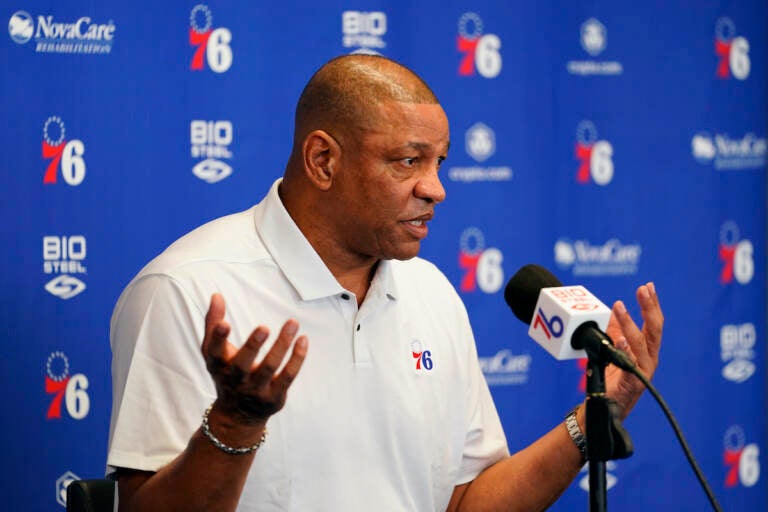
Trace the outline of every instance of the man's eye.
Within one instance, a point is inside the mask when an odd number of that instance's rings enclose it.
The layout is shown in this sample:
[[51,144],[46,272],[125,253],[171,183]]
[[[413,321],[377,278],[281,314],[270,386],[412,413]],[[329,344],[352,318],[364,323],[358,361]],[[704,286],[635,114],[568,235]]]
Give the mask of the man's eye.
[[438,157],[437,162],[437,167],[440,168],[441,164],[445,161],[446,157],[440,156],[442,157]]
[[410,167],[411,166],[415,165],[417,158],[413,157],[411,158],[405,158],[402,160],[405,165]]

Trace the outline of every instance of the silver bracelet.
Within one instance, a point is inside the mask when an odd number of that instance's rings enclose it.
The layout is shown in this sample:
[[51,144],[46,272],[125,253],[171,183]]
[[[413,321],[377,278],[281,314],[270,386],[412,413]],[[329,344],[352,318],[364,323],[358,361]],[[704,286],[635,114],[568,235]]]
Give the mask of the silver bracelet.
[[583,462],[587,460],[587,442],[585,437],[579,426],[576,418],[576,414],[580,406],[578,404],[565,418],[565,426],[572,440],[581,453]]
[[201,430],[205,437],[209,439],[215,447],[230,455],[239,455],[248,454],[254,452],[265,442],[267,434],[267,430],[265,429],[259,441],[255,444],[251,446],[235,448],[227,445],[222,442],[211,432],[209,422],[208,420],[210,411],[212,410],[213,404],[206,409],[203,417]]

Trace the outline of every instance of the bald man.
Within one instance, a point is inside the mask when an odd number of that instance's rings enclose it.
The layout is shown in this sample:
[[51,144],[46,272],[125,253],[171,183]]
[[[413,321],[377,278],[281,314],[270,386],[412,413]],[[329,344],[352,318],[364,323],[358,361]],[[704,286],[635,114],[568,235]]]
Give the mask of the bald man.
[[[448,280],[432,265],[416,256],[444,191],[437,174],[449,148],[448,120],[429,87],[409,69],[383,57],[352,55],[331,60],[313,76],[300,97],[296,111],[294,144],[285,172],[261,202],[249,210],[208,223],[175,242],[137,275],[119,298],[112,319],[113,399],[108,468],[118,479],[120,510],[355,511],[540,510],[552,503],[578,473],[585,460],[564,423],[510,457],[500,421],[478,363],[473,336],[463,304]],[[656,370],[663,318],[651,283],[637,289],[644,326],[639,329],[618,301],[608,331],[649,377]],[[627,414],[641,394],[641,384],[613,368],[608,375],[608,391]],[[574,418],[584,431],[583,407]]]

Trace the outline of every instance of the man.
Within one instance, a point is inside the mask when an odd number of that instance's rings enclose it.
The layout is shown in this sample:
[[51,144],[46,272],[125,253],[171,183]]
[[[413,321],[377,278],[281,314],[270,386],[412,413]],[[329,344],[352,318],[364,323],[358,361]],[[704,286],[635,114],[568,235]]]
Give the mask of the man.
[[[448,120],[430,88],[411,71],[381,56],[351,55],[331,60],[312,77],[297,103],[293,149],[284,174],[261,203],[250,210],[211,222],[179,240],[141,271],[121,295],[112,318],[114,398],[108,463],[118,477],[120,510],[452,510],[538,510],[550,505],[580,471],[584,457],[562,424],[525,449],[509,457],[503,432],[480,369],[466,311],[451,285],[434,266],[416,257],[437,204],[446,196],[437,174],[449,148]],[[637,289],[644,326],[639,330],[620,302],[615,303],[609,333],[649,377],[656,369],[663,319],[652,283]],[[642,393],[641,383],[611,367],[607,390],[627,414]],[[422,352],[430,372],[415,372],[412,352]],[[575,417],[583,432],[585,421],[582,407]],[[281,326],[277,336],[270,338],[267,326]]]

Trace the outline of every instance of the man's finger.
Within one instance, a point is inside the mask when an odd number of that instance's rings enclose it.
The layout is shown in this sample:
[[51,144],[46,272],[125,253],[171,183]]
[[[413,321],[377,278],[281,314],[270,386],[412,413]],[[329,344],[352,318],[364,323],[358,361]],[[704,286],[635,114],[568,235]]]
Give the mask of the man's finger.
[[273,382],[273,386],[276,392],[281,393],[285,393],[290,385],[296,377],[305,359],[308,348],[308,339],[304,336],[300,336],[296,341],[289,359],[282,371]]
[[243,374],[250,374],[253,362],[262,346],[268,337],[269,333],[269,329],[263,325],[256,328],[230,361],[230,364],[239,368]]
[[644,323],[643,329],[648,345],[648,350],[653,358],[657,358],[660,347],[664,320],[657,294],[656,294],[654,283],[651,282],[638,288],[637,293],[637,298],[640,305],[642,318]]
[[632,351],[637,357],[641,367],[645,365],[645,360],[647,352],[647,346],[644,334],[635,323],[622,301],[616,301],[613,308],[613,312],[620,326],[622,334],[626,339]]
[[293,319],[289,319],[283,326],[274,344],[259,365],[257,369],[253,371],[251,379],[256,385],[268,383],[272,380],[276,372],[280,366],[298,330],[299,326],[297,321]]
[[225,305],[223,297],[219,294],[212,294],[210,306],[205,318],[205,334],[201,348],[201,352],[211,372],[211,365],[222,366],[226,365],[226,360],[235,352],[234,348],[228,343],[227,338],[231,329],[229,324],[224,320],[225,310]]

